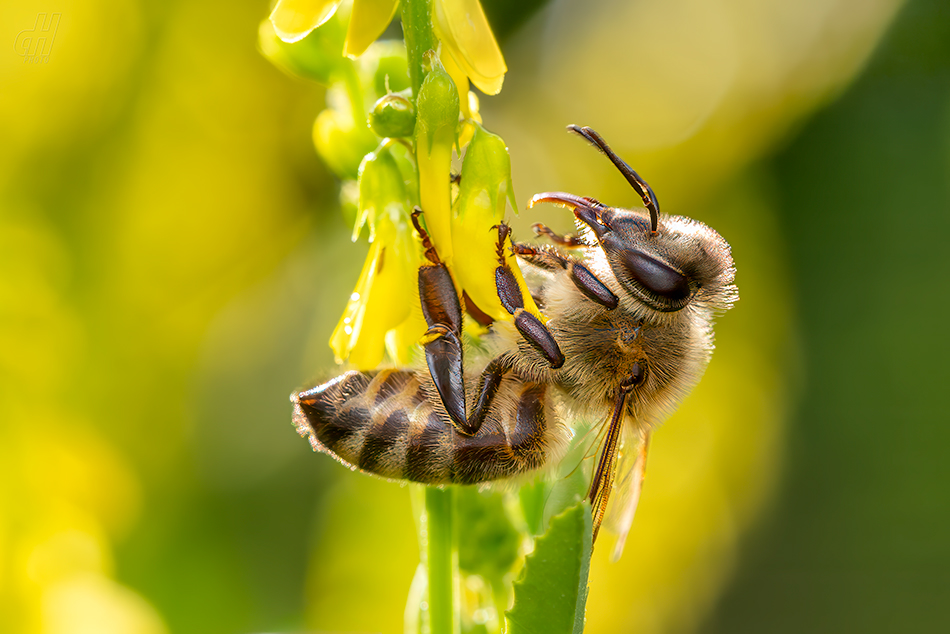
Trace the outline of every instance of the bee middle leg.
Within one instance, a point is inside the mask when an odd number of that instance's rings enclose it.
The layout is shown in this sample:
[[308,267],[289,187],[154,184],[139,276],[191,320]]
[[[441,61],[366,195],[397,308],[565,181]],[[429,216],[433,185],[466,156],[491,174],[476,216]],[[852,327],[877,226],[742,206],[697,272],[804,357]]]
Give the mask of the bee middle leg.
[[507,263],[504,253],[504,245],[510,234],[510,227],[504,223],[496,226],[498,233],[496,248],[499,264],[495,270],[496,291],[502,305],[514,318],[515,325],[524,339],[544,356],[553,368],[561,368],[565,359],[557,343],[545,325],[534,315],[524,309],[524,302],[520,286]]
[[552,248],[540,248],[522,243],[513,243],[512,248],[513,253],[531,264],[550,271],[566,270],[569,274],[573,283],[586,297],[610,310],[616,309],[618,303],[618,297],[584,265],[572,257],[565,257]]

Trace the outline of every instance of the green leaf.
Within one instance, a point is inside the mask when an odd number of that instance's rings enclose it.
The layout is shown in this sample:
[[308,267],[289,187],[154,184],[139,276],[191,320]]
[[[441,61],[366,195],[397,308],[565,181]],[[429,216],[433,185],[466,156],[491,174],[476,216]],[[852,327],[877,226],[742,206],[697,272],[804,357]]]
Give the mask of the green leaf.
[[507,612],[508,634],[581,634],[584,628],[586,599],[592,542],[591,510],[589,503],[585,500],[552,519],[549,530],[537,540],[534,552],[527,557],[521,577],[514,584],[515,601],[513,608]]

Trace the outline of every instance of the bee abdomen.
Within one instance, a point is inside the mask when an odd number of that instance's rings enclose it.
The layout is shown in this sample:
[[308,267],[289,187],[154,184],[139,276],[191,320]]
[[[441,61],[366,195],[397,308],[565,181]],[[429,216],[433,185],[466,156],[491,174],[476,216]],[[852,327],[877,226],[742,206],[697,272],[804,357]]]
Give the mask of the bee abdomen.
[[429,401],[414,372],[402,370],[384,370],[373,374],[350,372],[324,384],[292,396],[295,405],[294,420],[299,434],[309,436],[314,449],[331,455],[349,467],[394,479],[402,479],[431,484],[472,483],[502,478],[538,468],[563,446],[568,432],[562,423],[552,423],[544,385],[509,381],[500,393],[485,423],[474,437],[458,433],[440,403]]
[[308,437],[314,449],[331,455],[352,468],[357,468],[391,478],[401,478],[404,449],[410,426],[410,412],[425,403],[425,397],[421,392],[412,372],[395,370],[386,370],[376,373],[348,372],[328,382],[303,392],[296,393],[291,397],[295,405],[293,420],[299,434]]
[[556,429],[550,429],[545,405],[546,387],[539,384],[529,384],[521,388],[514,411],[506,413],[510,419],[507,427],[496,428],[486,425],[476,435],[471,437],[455,434],[456,439],[450,472],[452,482],[465,484],[506,477],[540,468],[546,462],[550,449],[557,449]]

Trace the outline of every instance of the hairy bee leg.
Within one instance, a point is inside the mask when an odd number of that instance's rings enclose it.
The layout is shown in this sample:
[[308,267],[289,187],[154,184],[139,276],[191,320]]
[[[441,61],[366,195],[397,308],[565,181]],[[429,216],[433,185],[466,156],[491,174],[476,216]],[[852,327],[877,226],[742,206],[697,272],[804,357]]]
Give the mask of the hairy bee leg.
[[538,248],[522,243],[514,243],[512,247],[512,252],[526,261],[534,265],[551,271],[560,269],[567,270],[573,283],[586,297],[610,310],[616,309],[618,302],[618,297],[585,266],[574,258],[566,257],[552,249]]
[[560,368],[564,362],[564,356],[554,338],[544,324],[532,314],[524,310],[524,303],[521,289],[505,258],[503,245],[510,234],[510,227],[503,223],[495,227],[498,231],[498,239],[496,249],[499,264],[495,271],[496,291],[503,307],[514,316],[514,323],[524,339],[544,356],[553,369]]
[[547,271],[554,271],[565,268],[560,261],[565,259],[555,251],[547,248],[540,248],[524,243],[512,243],[511,250],[513,254],[532,265]]
[[441,324],[435,324],[427,330],[421,341],[423,345],[430,375],[442,402],[453,424],[460,430],[464,430],[466,425],[465,401],[462,346],[456,334]]
[[421,225],[419,221],[419,216],[423,213],[421,207],[415,206],[410,216],[414,228],[419,235],[423,245],[425,257],[433,264],[441,264],[441,260],[436,251],[426,230]]
[[461,340],[462,313],[459,299],[449,270],[441,260],[426,231],[421,227],[418,218],[422,211],[417,206],[410,217],[414,227],[421,237],[426,257],[430,263],[421,265],[418,272],[418,288],[423,315],[429,328],[423,336],[421,342],[425,351],[428,369],[439,396],[453,424],[460,430],[464,430],[467,424],[463,366],[463,352]]
[[532,227],[536,235],[546,237],[556,244],[565,248],[577,248],[587,246],[586,242],[582,239],[572,234],[561,235],[556,233],[544,224],[540,223],[535,223]]
[[482,426],[504,376],[512,367],[511,359],[506,355],[502,355],[493,359],[486,367],[479,378],[478,395],[477,401],[464,426],[464,432],[474,437]]

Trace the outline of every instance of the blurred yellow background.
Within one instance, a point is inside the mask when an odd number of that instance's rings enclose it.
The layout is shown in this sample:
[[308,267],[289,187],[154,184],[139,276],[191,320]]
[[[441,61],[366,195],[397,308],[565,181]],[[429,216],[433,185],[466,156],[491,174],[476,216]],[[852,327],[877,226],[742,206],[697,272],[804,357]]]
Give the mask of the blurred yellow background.
[[[352,243],[339,209],[337,183],[315,156],[309,130],[324,101],[322,88],[284,76],[256,51],[258,23],[268,14],[267,2],[26,2],[0,7],[0,229],[0,632],[190,633],[324,630],[398,632],[418,554],[406,488],[348,472],[298,439],[290,423],[289,391],[336,372],[326,342],[360,270],[366,246]],[[593,126],[652,184],[666,212],[692,216],[718,229],[733,245],[742,299],[717,328],[718,352],[697,391],[655,436],[647,487],[623,561],[609,565],[606,547],[595,552],[588,612],[588,632],[942,631],[950,624],[950,566],[945,371],[950,177],[950,15],[938,0],[741,1],[703,0],[504,3],[485,2],[510,68],[501,96],[481,99],[484,124],[508,142],[518,205],[540,190],[565,190],[622,207],[637,199],[603,158],[563,131],[568,122]],[[22,33],[56,12],[61,15],[45,61],[25,59]],[[568,213],[539,207],[514,219],[515,234],[526,238],[534,221],[568,229]]]

